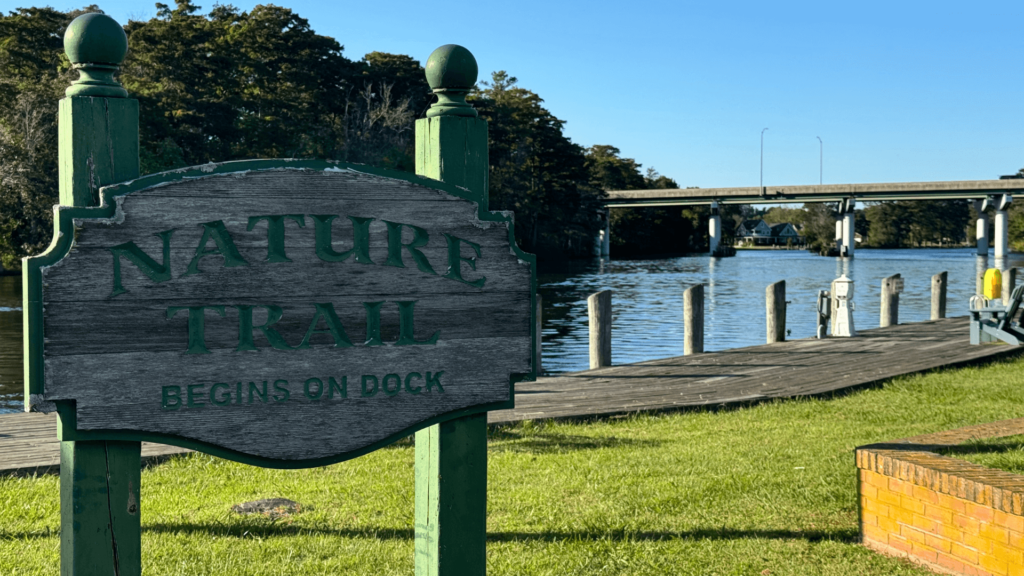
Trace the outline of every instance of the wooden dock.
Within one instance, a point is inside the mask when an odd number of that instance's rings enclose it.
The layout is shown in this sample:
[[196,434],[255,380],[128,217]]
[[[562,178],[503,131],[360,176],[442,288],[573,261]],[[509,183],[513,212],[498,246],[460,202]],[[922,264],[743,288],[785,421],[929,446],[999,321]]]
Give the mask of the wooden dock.
[[[493,424],[539,419],[553,419],[619,415],[643,411],[658,411],[746,404],[767,400],[811,396],[873,384],[892,377],[1019,354],[1024,348],[998,344],[970,347],[967,316],[949,319],[861,331],[857,338],[807,339],[690,356],[676,357],[573,373],[517,385],[516,409],[489,413],[489,421]],[[54,415],[17,413],[0,415],[0,475],[56,472],[60,460]],[[157,444],[143,443],[143,459],[157,459],[188,450]]]

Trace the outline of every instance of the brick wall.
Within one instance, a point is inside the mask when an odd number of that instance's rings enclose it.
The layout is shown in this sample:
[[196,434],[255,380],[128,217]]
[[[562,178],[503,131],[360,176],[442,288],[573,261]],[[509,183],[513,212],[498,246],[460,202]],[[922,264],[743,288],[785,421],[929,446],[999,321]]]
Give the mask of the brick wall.
[[859,478],[860,516],[862,540],[865,545],[880,552],[907,557],[940,573],[977,575],[1024,576],[1024,476],[987,468],[931,452],[939,447],[958,444],[983,432],[990,437],[1024,433],[1024,419],[1010,421],[858,448],[856,454]]

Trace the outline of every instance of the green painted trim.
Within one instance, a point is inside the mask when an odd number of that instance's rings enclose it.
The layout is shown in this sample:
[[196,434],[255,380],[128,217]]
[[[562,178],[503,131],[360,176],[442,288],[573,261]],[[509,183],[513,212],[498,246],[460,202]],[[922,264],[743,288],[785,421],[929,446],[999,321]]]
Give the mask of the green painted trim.
[[282,469],[298,469],[325,466],[353,459],[380,449],[430,426],[485,412],[510,408],[510,402],[498,402],[475,406],[451,412],[417,423],[367,447],[324,458],[292,460],[266,458],[247,454],[204,442],[173,435],[125,430],[82,431],[77,429],[77,419],[74,401],[57,401],[56,406],[58,414],[58,436],[61,441],[138,441],[160,443],[190,449],[225,459],[260,467]]
[[[287,159],[283,160],[242,160],[184,168],[150,175],[100,189],[101,205],[93,207],[54,206],[54,235],[50,245],[41,255],[23,258],[23,315],[25,358],[25,388],[28,410],[31,406],[33,396],[38,398],[44,393],[42,269],[57,263],[70,253],[75,235],[74,219],[109,219],[116,215],[116,198],[157,186],[181,181],[242,172],[285,169],[331,171],[351,171],[404,181],[436,190],[476,203],[478,208],[477,218],[482,221],[508,223],[509,244],[514,254],[529,266],[531,275],[530,302],[531,361],[535,357],[536,257],[521,250],[515,241],[514,219],[511,214],[487,211],[471,191],[432,179],[403,172],[341,162]],[[428,426],[469,415],[488,411],[514,408],[515,383],[536,380],[535,368],[528,373],[514,373],[509,376],[509,400],[470,407],[441,415],[409,427],[366,448],[329,457],[309,460],[278,460],[252,456],[206,443],[171,435],[126,430],[82,431],[77,429],[73,402],[59,402],[57,408],[60,418],[59,435],[64,440],[113,440],[157,442],[197,450],[227,459],[263,467],[284,468],[303,468],[327,465],[357,457],[385,446]]]

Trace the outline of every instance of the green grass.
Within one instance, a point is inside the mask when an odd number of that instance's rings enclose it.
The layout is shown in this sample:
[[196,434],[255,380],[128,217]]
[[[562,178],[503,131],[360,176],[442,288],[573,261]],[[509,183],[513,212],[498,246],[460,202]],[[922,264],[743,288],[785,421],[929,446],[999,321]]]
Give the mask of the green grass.
[[940,452],[948,456],[965,460],[977,464],[1018,474],[1024,474],[1024,434],[1004,437],[974,440]]
[[[829,400],[776,402],[738,410],[635,417],[582,424],[525,424],[491,432],[488,563],[490,575],[852,575],[931,574],[904,561],[880,556],[857,545],[856,474],[852,450],[860,445],[1024,415],[1024,362],[1005,363],[897,379],[880,388]],[[413,574],[413,450],[407,442],[346,463],[302,471],[263,470],[200,455],[177,458],[143,472],[142,507],[144,573],[148,575]],[[59,563],[58,478],[0,478],[0,574],[55,574]],[[283,520],[238,516],[229,510],[233,504],[265,497],[287,497],[304,504],[305,511]]]

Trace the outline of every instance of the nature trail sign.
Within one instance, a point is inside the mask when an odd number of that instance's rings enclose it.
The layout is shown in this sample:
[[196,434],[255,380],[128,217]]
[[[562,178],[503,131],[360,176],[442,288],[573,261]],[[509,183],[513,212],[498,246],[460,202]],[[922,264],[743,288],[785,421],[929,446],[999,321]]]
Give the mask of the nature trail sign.
[[486,512],[486,410],[513,407],[514,382],[533,378],[535,287],[534,258],[515,246],[512,215],[487,211],[487,125],[464,100],[478,73],[474,58],[463,47],[440,47],[427,62],[427,77],[439,100],[417,125],[417,176],[349,164],[306,160],[254,160],[205,165],[138,178],[138,106],[112,78],[128,47],[122,28],[109,17],[91,13],[74,20],[64,37],[67,54],[81,74],[61,102],[61,202],[55,210],[55,237],[46,253],[24,260],[27,409],[58,412],[61,441],[62,574],[137,574],[141,572],[139,440],[177,445],[260,466],[295,468],[327,464],[358,456],[416,431],[416,574],[483,574]]
[[47,311],[30,335],[37,340],[29,384],[36,409],[62,402],[63,439],[142,439],[187,446],[242,461],[273,466],[315,465],[352,457],[445,417],[511,406],[511,381],[529,374],[531,353],[531,263],[514,247],[509,217],[481,211],[466,191],[423,178],[318,161],[241,161],[160,174],[103,189],[100,208],[58,207],[59,239],[44,256],[29,259],[26,271],[33,307]]

